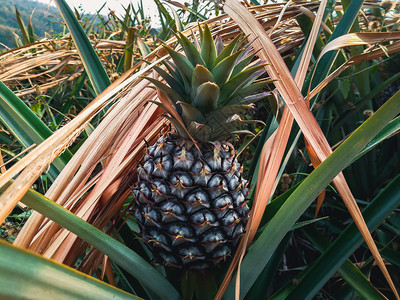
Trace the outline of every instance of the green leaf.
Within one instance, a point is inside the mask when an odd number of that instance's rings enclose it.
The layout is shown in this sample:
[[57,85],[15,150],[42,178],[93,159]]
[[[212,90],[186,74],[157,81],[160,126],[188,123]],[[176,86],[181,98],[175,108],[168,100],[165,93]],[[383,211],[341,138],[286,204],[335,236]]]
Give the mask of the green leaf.
[[64,20],[65,21],[73,39],[77,50],[81,58],[83,64],[91,82],[97,94],[99,94],[108,87],[111,83],[103,66],[95,51],[81,26],[71,10],[65,0],[54,0]]
[[197,108],[192,105],[185,102],[178,102],[182,109],[182,117],[186,125],[194,121],[203,125],[205,120],[203,114]]
[[[2,123],[19,142],[26,148],[33,144],[39,144],[53,133],[25,103],[20,99],[0,81],[0,120]],[[49,170],[50,177],[54,180],[58,175],[73,155],[67,150],[59,157],[54,160]]]
[[[244,258],[241,268],[241,300],[245,296],[273,254],[274,250],[296,221],[318,195],[332,180],[337,174],[347,166],[358,153],[400,110],[400,91],[390,99],[372,116],[367,120],[302,182],[299,186],[285,202],[268,224],[265,229]],[[226,293],[228,300],[233,298],[235,287],[235,279],[233,279]]]
[[128,28],[128,32],[127,36],[126,41],[124,56],[124,70],[126,71],[130,69],[133,65],[133,52],[135,40],[135,36],[136,30],[135,28]]
[[295,223],[291,229],[291,230],[295,230],[309,225],[322,220],[329,218],[328,216],[324,216],[326,217],[317,218]]
[[374,148],[379,144],[392,136],[397,133],[400,129],[400,115],[386,125],[379,133],[379,134],[372,139],[366,146],[354,159],[354,161],[356,160]]
[[239,39],[243,36],[240,34],[232,40],[226,47],[225,46],[219,55],[218,55],[214,63],[213,68],[220,62],[227,57],[231,55],[235,47],[238,43]]
[[183,101],[183,100],[179,94],[177,93],[171,88],[157,80],[149,77],[143,77],[151,82],[158,88],[164,92],[166,94],[173,105],[178,101]]
[[170,48],[166,46],[164,46],[164,47],[171,57],[174,62],[175,65],[182,76],[188,83],[191,82],[192,72],[193,74],[194,67],[191,63],[186,57]]
[[[142,285],[156,294],[161,298],[174,299],[179,299],[179,295],[173,286],[157,271],[141,257],[133,251],[118,241],[78,217],[66,209],[42,195],[30,189],[24,196],[21,201],[28,206],[48,218],[75,234],[108,256],[116,263],[140,281]],[[12,183],[8,183],[1,188],[0,192],[2,192]]]
[[145,57],[151,53],[152,51],[148,45],[144,42],[140,35],[139,34],[136,38],[136,41],[139,48],[140,52],[143,58],[144,57]]
[[162,61],[162,63],[166,68],[168,71],[172,76],[174,78],[179,82],[182,83],[184,83],[184,80],[180,73],[178,72],[176,67],[172,62],[168,60],[166,60]]
[[153,67],[162,78],[168,83],[171,88],[179,94],[183,96],[184,92],[183,88],[177,80],[165,71],[162,69],[156,66]]
[[213,74],[205,67],[202,65],[197,65],[194,70],[192,75],[191,84],[192,89],[193,93],[193,98],[195,94],[198,87],[202,84],[206,82],[215,82]]
[[20,28],[21,34],[22,34],[25,45],[31,44],[30,43],[29,34],[24,22],[17,8],[15,7],[16,14],[16,18],[19,26]]
[[205,65],[205,63],[202,58],[196,47],[194,45],[187,37],[180,32],[179,31],[177,36],[182,47],[186,55],[188,60],[192,63],[193,67],[196,67],[196,65]]
[[221,93],[219,101],[219,104],[225,104],[226,99],[239,89],[242,88],[243,84],[247,82],[251,76],[253,74],[257,71],[262,69],[265,65],[258,65],[260,66],[255,66],[247,69],[241,72],[235,76],[230,79],[221,89]]
[[192,105],[199,109],[204,114],[214,110],[217,108],[217,104],[220,92],[218,85],[212,82],[207,82],[202,84],[198,87],[196,91],[196,95],[192,102]]
[[28,35],[29,41],[31,44],[35,42],[34,33],[32,22],[32,19],[34,11],[33,11],[30,17],[30,21],[29,19],[27,30],[28,28]]
[[168,12],[164,5],[158,0],[154,0],[158,7],[158,11],[160,12],[160,16],[162,14],[165,18],[168,24],[172,23],[173,22],[173,18],[171,16]]
[[231,76],[233,77],[237,75],[239,73],[246,67],[247,67],[252,60],[255,56],[255,54],[251,54],[243,58],[239,58],[239,60],[233,70]]
[[214,67],[211,71],[215,79],[215,81],[219,86],[223,86],[230,77],[236,61],[238,57],[242,52],[243,51],[238,51],[233,54],[225,58]]
[[179,32],[184,31],[184,27],[181,21],[181,19],[178,14],[176,10],[173,8],[169,6],[170,10],[171,10],[174,17],[175,24],[176,28],[176,32],[177,31]]
[[255,283],[248,296],[248,299],[265,299],[268,294],[268,290],[269,290],[274,280],[275,275],[278,271],[284,256],[287,248],[292,237],[292,232],[289,232],[284,238],[279,245],[274,253],[258,279]]
[[206,22],[203,30],[201,35],[200,34],[201,42],[201,56],[206,64],[207,68],[211,69],[217,56],[216,48],[213,39],[212,35],[208,26]]
[[3,299],[104,299],[141,299],[92,277],[68,267],[22,249],[14,247],[4,241],[0,241],[0,297]]

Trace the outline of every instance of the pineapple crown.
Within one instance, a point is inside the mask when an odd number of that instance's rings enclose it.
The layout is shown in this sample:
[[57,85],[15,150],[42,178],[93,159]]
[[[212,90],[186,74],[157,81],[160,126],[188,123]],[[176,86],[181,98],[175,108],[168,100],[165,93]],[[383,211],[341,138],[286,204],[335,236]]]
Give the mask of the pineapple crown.
[[[253,121],[246,121],[241,119],[238,114],[252,107],[253,102],[264,97],[265,93],[252,95],[258,90],[266,86],[269,80],[255,80],[264,73],[264,64],[259,63],[251,63],[255,55],[250,43],[243,46],[244,40],[240,34],[224,47],[220,36],[214,41],[207,23],[202,30],[199,24],[200,44],[194,35],[194,44],[184,35],[180,31],[175,35],[186,56],[179,53],[168,46],[163,46],[173,61],[164,61],[164,65],[168,72],[159,67],[153,67],[169,86],[153,78],[146,78],[158,88],[164,92],[170,102],[166,105],[157,102],[169,114],[168,118],[182,137],[189,138],[188,134],[198,141],[209,141],[226,140],[232,135],[239,132],[245,132],[237,130],[245,124]],[[177,112],[184,123],[179,122],[175,116]]]

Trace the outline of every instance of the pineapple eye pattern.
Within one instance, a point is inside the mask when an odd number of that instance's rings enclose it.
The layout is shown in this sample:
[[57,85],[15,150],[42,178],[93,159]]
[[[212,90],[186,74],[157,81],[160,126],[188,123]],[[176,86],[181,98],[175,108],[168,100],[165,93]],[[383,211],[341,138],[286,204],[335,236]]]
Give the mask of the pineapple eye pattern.
[[[156,168],[147,167],[145,162],[139,172],[139,183],[134,192],[136,207],[135,215],[141,231],[139,235],[154,255],[155,261],[165,266],[194,270],[199,270],[208,268],[232,256],[244,231],[249,211],[247,204],[247,181],[241,178],[241,168],[235,167],[238,163],[232,145],[225,143],[221,145],[217,143],[202,144],[201,152],[189,141],[172,134],[166,134],[160,138],[152,148],[148,151],[143,161],[150,162],[157,162],[165,172],[158,172]],[[184,146],[186,152],[185,156],[197,162],[189,164],[181,163],[178,167],[171,166],[170,162],[183,158],[181,150]],[[198,171],[199,165],[203,166],[207,164],[208,175]],[[167,144],[175,147],[168,147],[169,153],[164,153]],[[213,160],[221,161],[220,163],[205,163]],[[196,180],[196,176],[202,176],[204,181]],[[220,168],[226,164],[230,164],[229,168]],[[207,157],[203,157],[203,153],[208,153]],[[169,166],[163,167],[163,161]],[[161,160],[161,157],[169,157]]]

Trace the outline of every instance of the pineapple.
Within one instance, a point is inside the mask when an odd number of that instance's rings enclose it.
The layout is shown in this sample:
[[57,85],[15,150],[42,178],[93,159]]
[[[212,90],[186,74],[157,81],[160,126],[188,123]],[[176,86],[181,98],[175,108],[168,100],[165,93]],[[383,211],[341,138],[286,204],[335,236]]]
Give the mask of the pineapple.
[[176,131],[163,134],[154,145],[148,147],[143,161],[138,170],[138,184],[133,190],[136,205],[134,214],[140,227],[140,236],[154,256],[155,260],[164,266],[172,266],[188,270],[203,270],[223,260],[234,252],[240,238],[243,234],[248,217],[249,209],[247,204],[248,186],[247,180],[242,177],[242,168],[236,157],[236,152],[232,144],[227,141],[244,122],[238,117],[238,113],[250,108],[253,101],[263,93],[249,96],[266,84],[266,80],[254,82],[263,72],[264,65],[252,62],[254,55],[250,45],[244,46],[240,36],[236,37],[224,49],[220,37],[214,42],[209,28],[206,24],[203,30],[199,25],[200,37],[200,44],[196,39],[194,44],[181,33],[177,33],[177,39],[186,56],[164,46],[174,62],[165,62],[165,66],[169,73],[158,67],[154,67],[169,86],[154,79],[147,78],[167,96],[169,103],[160,104],[167,112]]

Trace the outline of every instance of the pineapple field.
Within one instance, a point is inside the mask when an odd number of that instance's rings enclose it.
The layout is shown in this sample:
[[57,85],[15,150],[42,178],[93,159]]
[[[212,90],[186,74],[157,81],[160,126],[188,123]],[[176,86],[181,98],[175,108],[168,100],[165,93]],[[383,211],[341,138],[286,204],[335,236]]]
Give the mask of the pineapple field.
[[158,9],[157,26],[145,12],[146,1],[127,5],[121,14],[111,10],[90,15],[68,5],[65,0],[54,0],[58,16],[52,15],[52,30],[37,33],[34,19],[14,8],[13,47],[0,39],[0,251],[0,299],[399,299],[400,273],[400,138],[400,52],[400,4],[393,1],[278,1],[241,0],[179,2],[154,0]]

